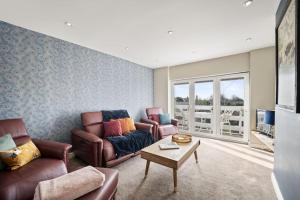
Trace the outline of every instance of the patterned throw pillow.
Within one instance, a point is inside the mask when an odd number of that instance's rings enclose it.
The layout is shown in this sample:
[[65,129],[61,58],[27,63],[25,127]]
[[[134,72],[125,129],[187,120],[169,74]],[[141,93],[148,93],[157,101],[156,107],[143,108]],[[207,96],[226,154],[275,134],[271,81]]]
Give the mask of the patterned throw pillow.
[[[16,148],[16,145],[10,134],[6,134],[1,137],[0,138],[0,151],[10,150],[11,149]],[[5,167],[4,163],[0,160],[0,171],[4,170],[5,168]]]
[[41,153],[31,140],[30,141],[22,145],[10,150],[4,151],[0,151],[0,157],[3,162],[12,170],[15,170],[25,165],[31,161],[41,156]]
[[116,120],[112,120],[114,121],[104,122],[103,123],[105,132],[104,130],[104,137],[123,136],[122,135],[122,129],[120,121]]
[[158,123],[159,125],[160,123],[160,118],[159,114],[151,114],[150,116],[149,114],[149,119],[154,121]]
[[136,131],[136,129],[134,121],[132,118],[125,118],[126,121],[130,131]]

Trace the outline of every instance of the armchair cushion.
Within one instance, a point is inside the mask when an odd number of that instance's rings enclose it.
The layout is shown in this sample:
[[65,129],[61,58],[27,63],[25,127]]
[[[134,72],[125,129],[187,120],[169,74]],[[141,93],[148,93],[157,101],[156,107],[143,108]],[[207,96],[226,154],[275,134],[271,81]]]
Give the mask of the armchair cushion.
[[67,154],[71,148],[72,146],[69,144],[62,143],[53,141],[43,140],[37,139],[33,139],[33,142],[37,147],[40,150],[42,157],[47,158],[54,158],[56,159],[63,160],[67,165],[68,161]]
[[158,129],[159,129],[160,138],[162,139],[170,135],[176,134],[178,131],[177,127],[172,125],[160,125]]
[[160,115],[158,114],[151,114],[150,116],[149,114],[149,119],[154,121],[158,123],[159,125],[160,123]]

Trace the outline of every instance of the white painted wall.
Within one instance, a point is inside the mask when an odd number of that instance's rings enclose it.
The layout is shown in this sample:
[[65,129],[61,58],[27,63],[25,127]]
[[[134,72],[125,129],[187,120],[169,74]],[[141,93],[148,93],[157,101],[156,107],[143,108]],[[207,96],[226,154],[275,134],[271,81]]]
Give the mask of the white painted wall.
[[169,79],[169,68],[167,67],[163,67],[165,68],[159,68],[154,70],[154,95],[155,93],[154,101],[154,105],[163,108],[164,112],[171,112],[169,108],[170,106],[168,102],[170,101]]
[[250,126],[253,130],[255,128],[256,120],[256,109],[259,108],[274,110],[275,108],[276,83],[275,58],[275,47],[271,47],[252,51],[250,53],[250,113],[251,111],[250,118]]
[[187,78],[192,78],[204,76],[216,75],[232,73],[249,71],[249,53],[243,53],[241,54],[240,54],[229,56],[213,59],[197,62],[171,67],[169,68],[170,72],[170,80],[173,80]]

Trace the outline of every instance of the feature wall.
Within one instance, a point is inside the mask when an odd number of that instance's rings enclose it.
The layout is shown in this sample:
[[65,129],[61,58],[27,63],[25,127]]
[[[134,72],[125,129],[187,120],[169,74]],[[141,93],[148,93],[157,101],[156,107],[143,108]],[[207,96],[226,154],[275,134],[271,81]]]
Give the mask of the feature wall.
[[153,105],[153,70],[128,61],[58,39],[22,28],[0,21],[0,119],[15,118],[23,118],[25,122],[28,132],[32,137],[49,139],[61,141],[70,141],[70,130],[75,127],[80,127],[80,113],[90,111],[98,111],[106,109],[127,109],[129,113],[135,120],[139,120],[144,114],[145,107]]

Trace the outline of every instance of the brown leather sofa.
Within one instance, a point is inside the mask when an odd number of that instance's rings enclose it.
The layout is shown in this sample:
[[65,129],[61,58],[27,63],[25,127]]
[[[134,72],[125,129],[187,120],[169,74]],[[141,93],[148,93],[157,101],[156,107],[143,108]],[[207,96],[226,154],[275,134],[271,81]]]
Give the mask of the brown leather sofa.
[[[73,129],[71,139],[72,139],[73,151],[75,155],[84,161],[93,166],[100,166],[111,167],[117,165],[122,162],[134,156],[138,155],[139,152],[129,154],[123,157],[117,158],[113,147],[111,143],[102,136],[104,136],[103,119],[102,112],[87,112],[81,114],[82,125],[84,130],[77,129]],[[135,125],[138,130],[143,130],[149,132],[152,130],[152,125],[143,123],[136,122]]]
[[[52,141],[48,141],[35,139],[32,140],[36,146],[37,146],[41,153],[42,157],[38,159],[32,161],[26,165],[16,170],[12,171],[0,171],[0,200],[24,200],[33,198],[35,188],[40,181],[51,179],[62,175],[67,173],[66,165],[68,161],[67,154],[71,147],[71,145]],[[0,136],[9,133],[11,134],[17,146],[21,145],[25,143],[31,139],[27,132],[24,124],[22,119],[9,119],[5,120],[0,120]]]
[[[67,173],[67,169],[66,165],[68,161],[67,154],[71,147],[71,145],[57,142],[34,139],[32,140],[41,152],[42,157],[32,161],[26,165],[14,171],[0,171],[0,200],[29,200],[33,199],[35,189],[38,183],[41,181],[47,180],[58,177]],[[98,168],[101,172],[105,174],[105,181],[102,187],[87,194],[79,198],[81,200],[112,200],[117,190],[118,178],[118,170],[103,168]],[[22,119],[10,119],[6,120],[0,120],[0,136],[9,133],[11,134],[17,146],[24,144],[31,139],[27,132]]]
[[163,113],[163,112],[162,108],[158,107],[153,107],[151,108],[146,108],[146,112],[147,118],[145,118],[141,119],[141,122],[151,124],[153,125],[152,131],[155,141],[162,139],[170,135],[172,135],[178,133],[178,120],[176,119],[171,119],[171,124],[163,125],[151,119],[151,115],[158,115]]

